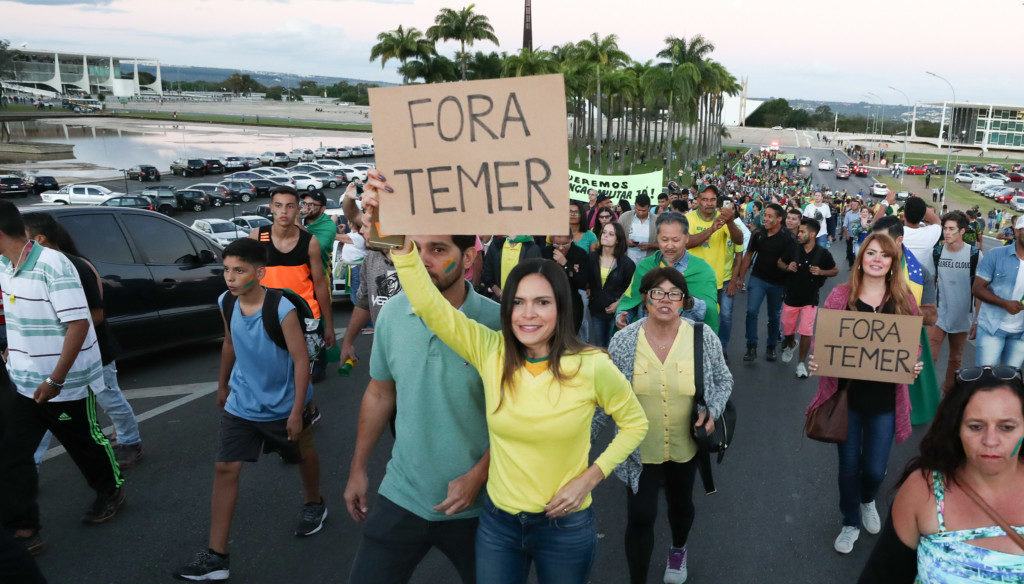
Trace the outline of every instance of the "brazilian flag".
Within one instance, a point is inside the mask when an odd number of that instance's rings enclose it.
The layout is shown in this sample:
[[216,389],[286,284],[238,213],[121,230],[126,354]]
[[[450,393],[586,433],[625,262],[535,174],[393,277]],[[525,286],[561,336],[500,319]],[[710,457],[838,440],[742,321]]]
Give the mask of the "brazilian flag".
[[[929,423],[934,415],[942,396],[936,373],[928,339],[926,327],[922,327],[920,342],[922,348],[921,359],[924,365],[917,379],[909,388],[912,409],[911,416],[912,425],[920,425]],[[916,257],[904,246],[902,256],[902,271],[919,307],[922,299],[924,279],[923,271]]]

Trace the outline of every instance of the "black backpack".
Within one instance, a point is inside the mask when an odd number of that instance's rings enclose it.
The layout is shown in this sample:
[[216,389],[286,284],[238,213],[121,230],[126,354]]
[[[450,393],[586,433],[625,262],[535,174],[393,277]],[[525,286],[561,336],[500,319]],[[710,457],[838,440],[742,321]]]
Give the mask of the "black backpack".
[[[323,336],[324,325],[322,319],[316,319],[306,300],[295,292],[289,289],[266,288],[266,292],[262,309],[262,321],[264,330],[275,345],[286,351],[288,350],[280,322],[277,317],[279,305],[282,298],[286,298],[295,306],[297,314],[303,326],[303,331],[310,360],[311,369],[325,347]],[[234,307],[237,300],[235,296],[228,292],[221,302],[221,309],[229,330]]]

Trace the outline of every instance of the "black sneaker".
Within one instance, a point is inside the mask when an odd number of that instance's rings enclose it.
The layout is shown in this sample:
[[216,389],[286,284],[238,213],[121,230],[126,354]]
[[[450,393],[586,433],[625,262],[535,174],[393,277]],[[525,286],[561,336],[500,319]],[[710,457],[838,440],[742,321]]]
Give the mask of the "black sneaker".
[[229,579],[229,558],[225,556],[220,556],[208,550],[204,550],[196,554],[195,558],[188,564],[173,573],[174,578],[181,580],[198,581],[221,581]]
[[106,522],[114,516],[124,504],[126,500],[126,495],[123,487],[120,487],[108,494],[99,494],[90,508],[83,517],[83,523],[92,524],[100,524]]
[[756,346],[748,346],[745,354],[742,360],[746,362],[755,361],[757,352],[756,350]]
[[319,503],[305,503],[300,513],[300,520],[294,532],[295,536],[303,537],[312,535],[320,531],[327,516],[327,508],[322,497]]
[[136,464],[142,457],[141,442],[134,444],[119,444],[113,445],[116,459],[120,468],[125,469],[130,468]]
[[26,536],[15,536],[16,541],[22,545],[30,554],[34,556],[40,554],[45,549],[46,545],[40,535],[37,529],[32,535]]
[[766,360],[770,362],[776,361],[776,355],[775,346],[768,346],[766,350]]

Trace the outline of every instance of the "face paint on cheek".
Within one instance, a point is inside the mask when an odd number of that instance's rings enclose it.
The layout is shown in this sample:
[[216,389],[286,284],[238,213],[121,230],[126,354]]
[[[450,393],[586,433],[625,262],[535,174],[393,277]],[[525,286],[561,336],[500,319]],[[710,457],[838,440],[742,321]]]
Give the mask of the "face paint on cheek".
[[453,259],[449,258],[445,263],[443,266],[445,274],[449,274],[454,268],[455,267],[455,263]]
[[257,278],[253,277],[250,281],[242,285],[242,289],[248,289],[255,285],[258,281]]
[[1018,442],[1011,456],[1016,457],[1019,453],[1023,443],[1024,445],[1024,438],[1021,438]]

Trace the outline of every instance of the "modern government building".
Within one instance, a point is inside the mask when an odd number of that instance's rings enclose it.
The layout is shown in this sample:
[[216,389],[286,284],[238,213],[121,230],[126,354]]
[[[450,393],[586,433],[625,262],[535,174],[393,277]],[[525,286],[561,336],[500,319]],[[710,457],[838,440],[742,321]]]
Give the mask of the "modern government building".
[[[947,137],[950,143],[984,150],[1024,150],[1024,105],[986,104],[967,102],[920,102],[914,105],[913,123],[917,121],[917,109],[918,105],[938,107],[942,108],[942,127],[947,129],[943,137],[938,140],[939,147],[943,146],[943,139]],[[921,139],[915,136],[913,124],[911,129],[911,139]]]
[[[160,62],[155,59],[49,51],[20,49],[15,53],[13,71],[0,81],[13,89],[34,90],[42,94],[51,92],[64,95],[104,93],[126,98],[148,95],[162,95]],[[155,82],[148,84],[139,83],[139,65],[155,68]]]

